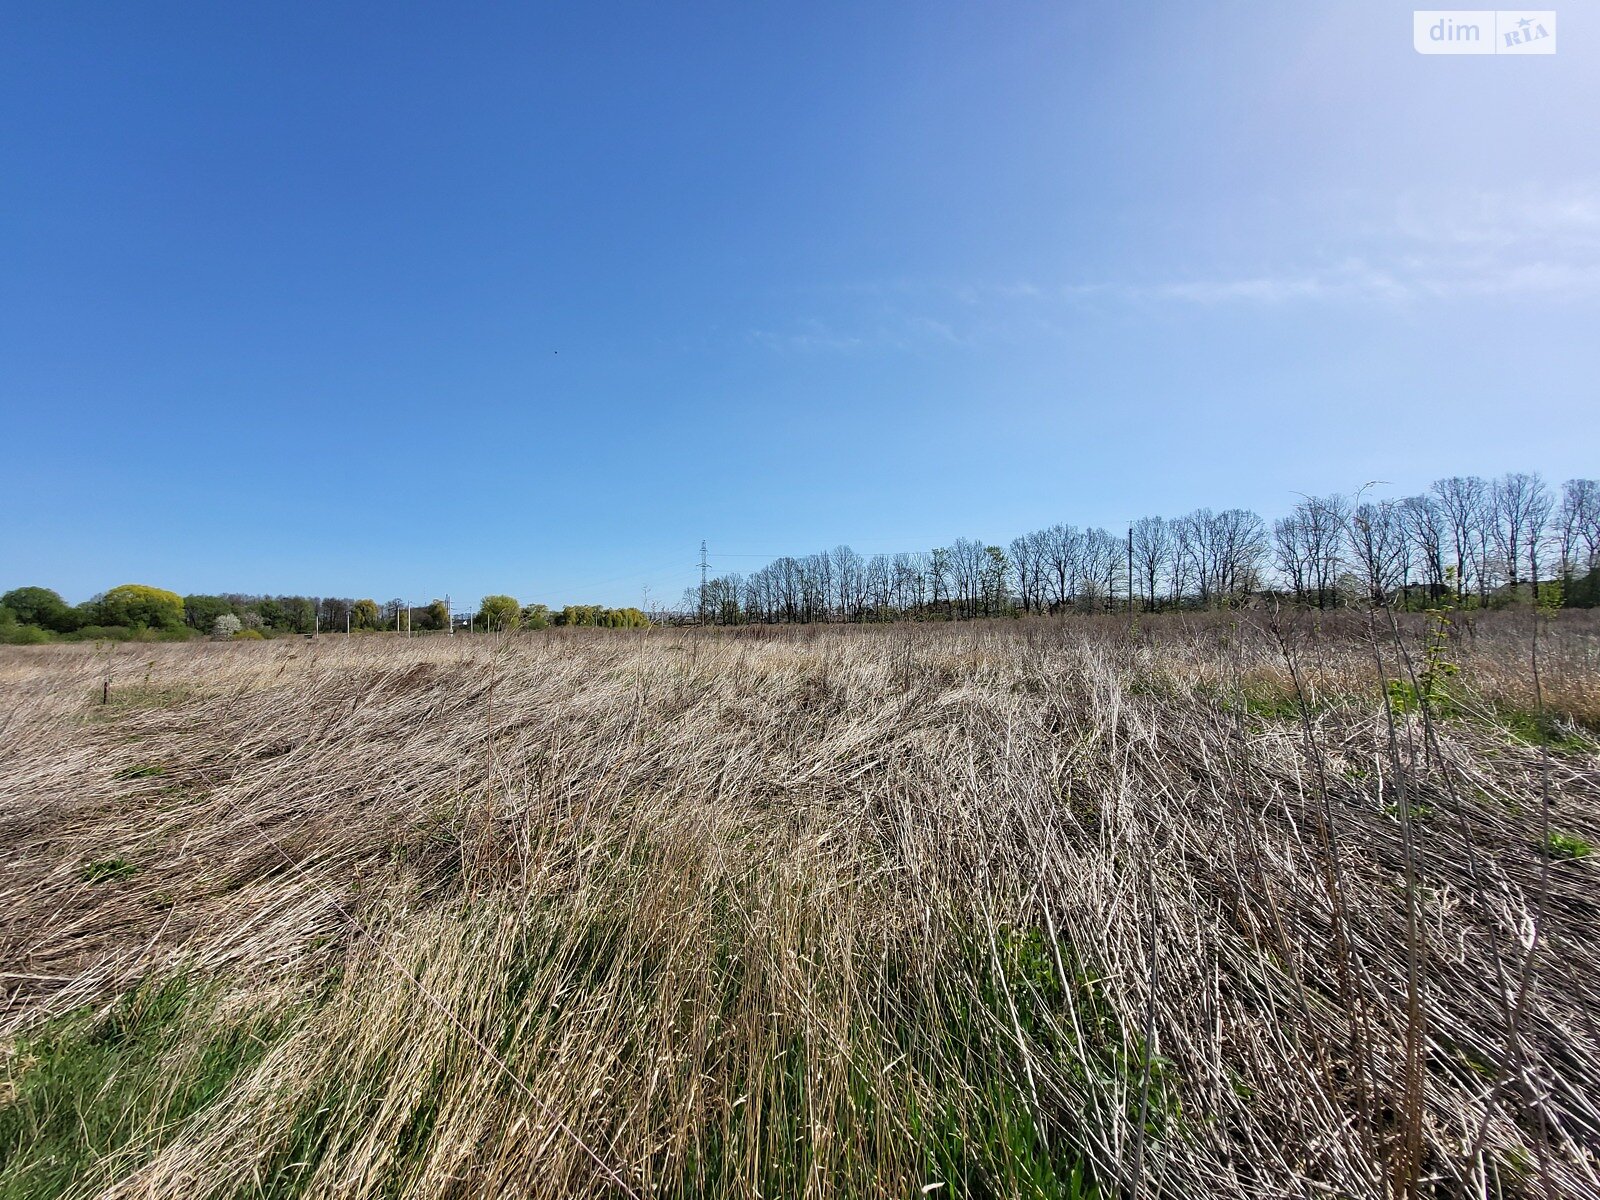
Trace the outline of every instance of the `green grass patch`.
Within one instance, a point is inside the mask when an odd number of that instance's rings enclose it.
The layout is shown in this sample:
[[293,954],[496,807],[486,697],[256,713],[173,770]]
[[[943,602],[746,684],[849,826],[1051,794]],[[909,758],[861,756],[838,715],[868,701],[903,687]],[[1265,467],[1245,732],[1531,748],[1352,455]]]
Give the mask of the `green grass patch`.
[[90,1191],[138,1167],[181,1134],[183,1122],[219,1098],[233,1081],[261,1057],[285,1022],[260,1016],[216,1024],[212,990],[181,977],[139,986],[98,1017],[88,1008],[53,1019],[5,1048],[0,1087],[0,1200],[43,1200]]
[[1498,710],[1499,718],[1512,738],[1525,744],[1562,752],[1577,753],[1591,752],[1600,747],[1592,737],[1575,725],[1564,721],[1547,712],[1541,713],[1535,710],[1503,709]]
[[1558,831],[1550,831],[1544,845],[1544,852],[1550,859],[1576,859],[1586,857],[1592,853],[1592,845],[1579,835]]
[[165,773],[165,766],[158,764],[136,764],[120,770],[114,775],[117,780],[132,780],[159,776]]
[[1292,690],[1258,685],[1245,688],[1240,695],[1245,712],[1255,717],[1271,721],[1298,721],[1301,716],[1301,706],[1299,698]]
[[[1298,721],[1302,715],[1300,699],[1293,687],[1272,679],[1260,678],[1246,678],[1233,687],[1210,683],[1199,684],[1194,691],[1195,698],[1211,704],[1224,713],[1244,715],[1265,723]],[[1321,707],[1308,699],[1307,706],[1310,711],[1317,711]],[[1175,698],[1180,694],[1175,691],[1169,694]]]
[[81,872],[81,877],[85,883],[93,884],[123,879],[136,873],[141,868],[119,856],[85,862]]
[[1059,1102],[1055,1088],[1030,1089],[1021,1041],[1035,1069],[1070,1079],[1105,1099],[1120,1092],[1127,1106],[1121,1117],[1138,1122],[1141,1085],[1147,1077],[1149,1095],[1144,1127],[1152,1145],[1174,1134],[1183,1118],[1173,1068],[1165,1059],[1147,1054],[1139,1039],[1122,1029],[1097,979],[1079,963],[1070,943],[1052,944],[1042,929],[1003,929],[995,945],[973,945],[973,961],[950,969],[947,977],[974,982],[976,991],[961,987],[940,998],[938,1013],[913,1013],[892,1032],[931,1090],[931,1098],[912,1106],[912,1132],[921,1145],[930,1179],[946,1183],[940,1194],[953,1197],[1024,1196],[1048,1200],[1092,1200],[1106,1194],[1106,1183],[1095,1178],[1080,1138],[1096,1117]]
[[174,707],[201,695],[196,689],[182,684],[166,685],[142,683],[131,685],[112,685],[108,692],[98,687],[92,690],[90,702],[96,716],[105,719],[113,715],[130,711]]

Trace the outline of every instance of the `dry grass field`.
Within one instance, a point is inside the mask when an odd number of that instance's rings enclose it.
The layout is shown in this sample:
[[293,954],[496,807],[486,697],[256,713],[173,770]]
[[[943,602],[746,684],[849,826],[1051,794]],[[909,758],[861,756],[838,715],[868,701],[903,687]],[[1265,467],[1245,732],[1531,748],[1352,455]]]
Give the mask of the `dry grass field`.
[[557,632],[508,638],[327,638],[255,644],[0,647],[0,1197],[1156,1197],[1579,1196],[1600,1194],[1600,854],[1600,643],[1593,619],[1501,613],[1436,629],[1427,618],[1184,616],[788,630]]

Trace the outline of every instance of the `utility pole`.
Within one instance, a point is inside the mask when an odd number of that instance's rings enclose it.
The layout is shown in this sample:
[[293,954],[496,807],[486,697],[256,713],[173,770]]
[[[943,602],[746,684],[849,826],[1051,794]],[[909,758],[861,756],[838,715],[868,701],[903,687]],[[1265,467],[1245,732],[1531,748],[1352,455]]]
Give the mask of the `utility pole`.
[[447,613],[447,624],[448,636],[453,637],[454,633],[453,614],[450,595],[447,593],[445,597],[445,602]]
[[707,614],[707,574],[708,568],[706,539],[702,539],[700,551],[699,569],[700,573],[699,612],[700,620],[705,621]]

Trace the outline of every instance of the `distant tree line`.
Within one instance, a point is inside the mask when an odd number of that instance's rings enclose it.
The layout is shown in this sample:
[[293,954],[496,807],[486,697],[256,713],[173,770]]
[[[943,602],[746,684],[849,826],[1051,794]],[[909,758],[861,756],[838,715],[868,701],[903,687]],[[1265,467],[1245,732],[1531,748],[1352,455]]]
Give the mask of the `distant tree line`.
[[[1305,498],[1271,524],[1250,510],[1204,508],[1176,518],[1144,516],[1118,532],[1057,523],[1000,545],[966,537],[928,551],[862,556],[847,546],[802,557],[780,557],[749,575],[727,574],[685,591],[680,611],[658,618],[716,624],[962,619],[1020,614],[1231,607],[1264,597],[1315,608],[1381,603],[1408,609],[1437,606],[1485,607],[1533,598],[1586,608],[1600,603],[1600,482],[1572,478],[1557,493],[1536,474],[1513,472],[1492,480],[1471,476],[1441,479],[1420,494],[1392,501],[1337,494]],[[180,595],[160,588],[127,583],[73,607],[46,587],[20,587],[0,596],[0,642],[104,638],[263,637],[345,631],[439,632],[451,626],[490,633],[558,627],[641,628],[652,620],[639,609],[572,604],[556,610],[503,595],[485,596],[477,609],[454,613],[442,599],[417,607],[403,601],[278,595]]]
[[511,596],[485,596],[478,609],[454,612],[442,598],[417,607],[395,598],[380,604],[377,600],[290,595],[198,594],[186,596],[144,584],[121,585],[78,605],[70,605],[54,590],[33,586],[16,588],[0,596],[0,642],[23,643],[57,640],[182,640],[203,635],[248,639],[333,632],[395,632],[419,634],[447,631],[452,623],[462,630],[501,631],[569,626],[624,628],[649,626],[649,619],[638,609],[572,605],[553,611],[545,604],[522,605]]
[[502,595],[484,597],[476,619],[482,629],[489,632],[511,632],[519,629],[538,630],[553,627],[642,628],[650,626],[651,621],[641,610],[634,608],[610,608],[594,605],[568,605],[554,611],[544,604],[521,605],[514,597]]
[[1600,594],[1600,485],[1589,479],[1568,480],[1557,495],[1537,474],[1509,473],[1491,481],[1471,476],[1439,480],[1422,494],[1392,501],[1337,495],[1304,498],[1289,514],[1269,524],[1251,510],[1203,508],[1177,518],[1143,517],[1118,532],[1059,524],[1023,535],[1004,546],[966,537],[929,551],[863,556],[845,545],[809,556],[779,558],[749,575],[726,574],[684,591],[680,618],[717,624],[967,618],[1014,614],[1230,607],[1263,597],[1319,608],[1374,602],[1404,607],[1489,606],[1523,598],[1559,599],[1568,606],[1594,606]]

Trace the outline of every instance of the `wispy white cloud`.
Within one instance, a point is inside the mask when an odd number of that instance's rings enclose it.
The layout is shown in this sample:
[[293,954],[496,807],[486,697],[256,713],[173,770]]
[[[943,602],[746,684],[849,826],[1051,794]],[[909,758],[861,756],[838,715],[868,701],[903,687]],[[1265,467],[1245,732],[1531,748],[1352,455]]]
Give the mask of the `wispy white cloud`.
[[751,340],[775,351],[794,354],[849,353],[882,349],[909,349],[930,344],[961,345],[970,344],[972,336],[960,334],[950,321],[916,312],[890,310],[879,313],[870,323],[863,323],[848,332],[819,318],[806,318],[788,329],[757,328],[748,332]]
[[1034,279],[934,283],[899,281],[854,284],[836,294],[853,298],[843,316],[799,321],[792,328],[752,330],[752,339],[784,352],[816,353],[974,345],[1050,332],[1075,311],[1133,305],[1277,308],[1318,305],[1385,305],[1399,308],[1498,300],[1561,304],[1600,298],[1600,187],[1508,193],[1460,193],[1430,198],[1410,194],[1356,219],[1306,219],[1304,225],[1335,252],[1301,256],[1279,248],[1267,260],[1235,273],[1183,272],[1178,261],[1169,276],[1042,281]]
[[1538,299],[1565,302],[1600,296],[1600,260],[1568,261],[1479,257],[1469,260],[1409,256],[1382,267],[1363,260],[1348,260],[1335,266],[1286,273],[1162,282],[1150,285],[1113,287],[1107,291],[1128,301],[1169,301],[1204,305],[1249,304],[1265,306],[1320,302],[1349,302],[1411,305],[1432,301],[1505,298]]
[[1392,225],[1371,230],[1377,236],[1389,231],[1420,244],[1499,248],[1540,246],[1560,250],[1600,248],[1600,188],[1580,187],[1557,190],[1526,189],[1504,193],[1478,191],[1431,197],[1409,194],[1399,199]]
[[850,352],[865,348],[869,343],[869,339],[858,334],[841,333],[818,319],[808,319],[799,323],[797,328],[785,331],[762,329],[751,330],[749,336],[754,341],[776,351],[802,353],[832,352]]

